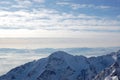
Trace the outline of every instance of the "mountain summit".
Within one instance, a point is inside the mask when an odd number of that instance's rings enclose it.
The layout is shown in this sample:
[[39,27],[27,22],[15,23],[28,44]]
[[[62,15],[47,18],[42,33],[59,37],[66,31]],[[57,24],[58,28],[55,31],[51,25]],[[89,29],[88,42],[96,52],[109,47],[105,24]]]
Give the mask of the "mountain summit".
[[[120,54],[120,52],[115,52],[110,54],[97,57],[85,58],[87,57],[81,56],[74,56],[62,51],[58,51],[51,54],[51,55],[46,58],[40,59],[36,61],[33,61],[20,66],[13,69],[6,74],[2,76],[0,76],[0,80],[103,80],[107,78],[107,77],[112,74],[119,75],[117,74],[118,72],[116,71],[119,71],[119,65],[116,61],[114,56],[118,57]],[[107,76],[104,76],[103,79],[101,79],[97,76],[101,76],[98,74],[101,74],[101,71],[105,71],[106,69],[107,67],[109,71],[110,70],[111,70]],[[117,57],[117,62],[119,62],[120,61]],[[112,69],[112,70],[110,69],[111,67]],[[118,65],[118,69],[117,67]]]

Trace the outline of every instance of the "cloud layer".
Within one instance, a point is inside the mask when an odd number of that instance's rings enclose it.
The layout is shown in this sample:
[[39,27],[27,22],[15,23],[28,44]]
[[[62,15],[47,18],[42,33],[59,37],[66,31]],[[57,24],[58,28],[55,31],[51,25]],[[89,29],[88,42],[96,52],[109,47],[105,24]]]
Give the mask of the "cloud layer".
[[[52,34],[57,33],[56,35],[58,34],[57,31],[63,34],[70,33],[69,35],[71,34],[76,35],[76,32],[80,33],[78,34],[84,33],[84,35],[87,33],[100,33],[98,34],[105,33],[116,33],[116,34],[120,32],[120,21],[119,12],[118,10],[119,8],[116,3],[116,7],[115,4],[105,4],[103,3],[97,4],[97,2],[94,2],[93,4],[87,1],[85,2],[77,2],[72,0],[64,1],[57,1],[50,0],[50,2],[47,0],[14,0],[10,2],[10,1],[5,0],[0,2],[0,26],[0,36],[3,37],[10,37],[14,36],[19,37],[19,35],[23,35],[23,37],[29,37],[29,35],[34,35],[31,37],[34,37],[37,33],[37,37],[41,37],[41,33],[43,33],[42,36],[43,37],[49,34],[50,33]],[[24,36],[22,33],[19,33],[20,30],[22,32],[27,35]],[[51,36],[51,37],[55,37],[55,35]]]
[[31,61],[45,57],[49,56],[47,55],[49,54],[44,55],[46,54],[33,54],[29,53],[23,54],[17,53],[19,54],[15,53],[17,54],[13,53],[5,53],[7,54],[3,53],[4,54],[0,53],[0,64],[1,62],[0,67],[1,67],[0,71],[0,75],[2,75],[6,73],[10,70],[22,64],[24,64]]
[[61,13],[61,15],[58,11],[47,9],[42,9],[38,10],[34,9],[32,12],[28,11],[23,11],[23,10],[11,12],[12,11],[4,11],[2,10],[0,14],[0,20],[1,24],[0,25],[0,29],[35,29],[52,30],[76,30],[80,31],[85,30],[109,30],[107,31],[112,30],[110,31],[115,30],[117,31],[120,30],[119,25],[120,25],[119,20],[111,20],[108,18],[103,18],[96,16],[92,16],[84,14],[72,15],[74,14]]

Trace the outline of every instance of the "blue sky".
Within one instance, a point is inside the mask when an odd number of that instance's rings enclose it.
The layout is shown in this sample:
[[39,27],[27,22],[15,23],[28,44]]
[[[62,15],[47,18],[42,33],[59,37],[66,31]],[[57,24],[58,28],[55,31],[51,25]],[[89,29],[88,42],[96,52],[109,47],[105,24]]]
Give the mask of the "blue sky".
[[119,37],[120,35],[120,8],[119,3],[120,5],[120,0],[0,0],[0,37],[3,38],[44,38],[48,37],[53,38],[78,38],[91,40],[91,39],[107,41],[112,40],[118,43],[120,39]]
[[[25,37],[21,35],[20,34],[26,34],[25,38],[26,37],[34,37],[34,35],[38,34],[39,36],[35,36],[38,37],[44,37],[44,36],[44,34],[39,34],[39,32],[44,33],[49,34],[49,32],[53,31],[53,35],[57,30],[63,33],[67,33],[76,31],[81,32],[96,32],[101,33],[105,32],[110,33],[118,33],[119,35],[120,29],[120,5],[119,7],[120,1],[118,0],[94,0],[11,0],[13,1],[8,0],[0,1],[0,31],[2,31],[1,34],[6,34],[6,35],[2,36],[2,37],[6,36],[5,37],[11,36],[12,37]],[[34,34],[32,36],[28,35],[30,34]],[[8,32],[8,36],[7,34],[7,30]],[[53,36],[50,37],[54,37],[54,34]],[[41,36],[39,35],[43,35],[43,36]]]

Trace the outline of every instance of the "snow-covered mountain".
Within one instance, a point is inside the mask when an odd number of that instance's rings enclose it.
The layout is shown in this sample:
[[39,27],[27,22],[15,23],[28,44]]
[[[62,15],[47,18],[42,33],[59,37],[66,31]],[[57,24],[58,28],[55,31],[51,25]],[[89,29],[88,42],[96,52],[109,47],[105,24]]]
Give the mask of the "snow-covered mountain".
[[[36,61],[30,62],[26,64],[20,66],[13,69],[6,74],[0,77],[0,80],[93,80],[103,80],[98,78],[97,77],[101,72],[107,68],[111,67],[116,61],[114,58],[115,55],[120,55],[120,51],[116,52],[110,54],[97,57],[93,57],[87,58],[83,56],[74,56],[62,51],[58,51],[51,54],[51,55],[46,58],[41,59]],[[119,62],[120,60],[117,59],[117,62]],[[105,76],[106,77],[110,75]]]
[[107,68],[102,71],[100,72],[102,73],[100,73],[96,76],[94,80],[120,80],[120,51],[118,52],[117,53],[117,54],[112,57],[116,60],[115,61],[111,66]]

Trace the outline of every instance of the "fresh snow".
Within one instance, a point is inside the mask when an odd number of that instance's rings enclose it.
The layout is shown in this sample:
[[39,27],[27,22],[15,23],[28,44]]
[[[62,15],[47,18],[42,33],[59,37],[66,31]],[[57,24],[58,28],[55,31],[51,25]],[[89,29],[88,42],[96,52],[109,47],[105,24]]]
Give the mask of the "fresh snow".
[[0,80],[111,80],[117,80],[116,76],[117,78],[120,75],[110,76],[114,73],[118,73],[120,69],[119,70],[119,66],[117,67],[115,66],[117,61],[118,62],[120,61],[119,59],[115,60],[113,56],[115,56],[115,54],[118,58],[120,54],[120,51],[116,52],[106,55],[96,57],[92,57],[88,58],[83,56],[74,56],[62,51],[58,51],[51,54],[51,55],[46,58],[40,59],[36,61],[30,62],[23,65],[17,67],[13,69],[6,74],[2,76],[0,76]]

